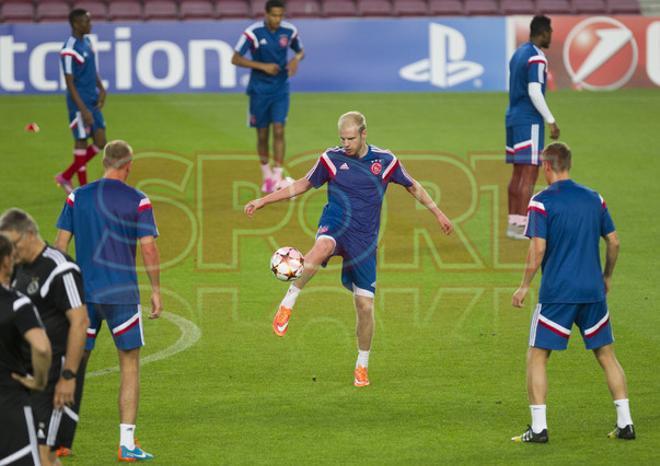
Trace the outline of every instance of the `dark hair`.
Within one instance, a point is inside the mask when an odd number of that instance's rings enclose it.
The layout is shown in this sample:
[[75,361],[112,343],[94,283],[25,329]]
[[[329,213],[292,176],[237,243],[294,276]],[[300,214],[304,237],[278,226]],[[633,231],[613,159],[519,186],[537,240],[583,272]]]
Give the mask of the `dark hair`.
[[543,160],[548,162],[555,173],[559,173],[571,170],[572,160],[572,154],[569,146],[561,142],[556,142],[547,146],[543,151],[542,156]]
[[80,18],[89,14],[87,10],[79,8],[76,8],[69,13],[69,15],[68,19],[71,26],[73,26],[76,21]]
[[550,18],[544,15],[536,15],[532,20],[530,24],[530,37],[535,37],[545,32],[551,31],[551,22]]
[[283,0],[268,0],[265,4],[265,10],[266,12],[270,12],[272,8],[285,8],[285,5]]
[[3,213],[0,217],[0,231],[14,231],[20,234],[32,233],[37,234],[39,233],[38,226],[32,217],[26,212],[17,208],[10,208]]
[[13,254],[13,244],[6,235],[0,233],[0,263],[4,262],[5,259]]

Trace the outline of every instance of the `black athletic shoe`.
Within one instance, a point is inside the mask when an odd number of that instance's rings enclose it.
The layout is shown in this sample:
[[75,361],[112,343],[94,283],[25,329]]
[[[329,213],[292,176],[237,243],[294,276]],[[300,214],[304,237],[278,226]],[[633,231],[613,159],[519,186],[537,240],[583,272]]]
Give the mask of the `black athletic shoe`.
[[540,433],[534,433],[530,425],[528,425],[528,429],[522,434],[518,436],[513,437],[511,440],[519,443],[523,442],[538,443],[547,443],[549,439],[547,429],[542,430]]
[[622,429],[617,426],[616,425],[614,430],[608,434],[608,438],[617,439],[632,440],[636,438],[634,427],[631,423]]

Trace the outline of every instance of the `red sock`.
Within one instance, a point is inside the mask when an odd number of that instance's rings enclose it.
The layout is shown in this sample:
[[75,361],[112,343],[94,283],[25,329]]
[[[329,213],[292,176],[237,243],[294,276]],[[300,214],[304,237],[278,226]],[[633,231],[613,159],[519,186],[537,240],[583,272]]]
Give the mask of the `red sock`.
[[77,174],[78,179],[80,187],[81,186],[83,186],[87,184],[87,174],[86,167],[84,164],[82,167],[78,169]]
[[89,162],[92,159],[98,154],[100,150],[96,145],[92,144],[93,145],[88,146],[86,152],[86,158],[85,163]]
[[62,173],[62,177],[70,181],[74,174],[78,171],[80,167],[85,165],[86,159],[86,153],[87,153],[86,149],[74,149],[74,162]]

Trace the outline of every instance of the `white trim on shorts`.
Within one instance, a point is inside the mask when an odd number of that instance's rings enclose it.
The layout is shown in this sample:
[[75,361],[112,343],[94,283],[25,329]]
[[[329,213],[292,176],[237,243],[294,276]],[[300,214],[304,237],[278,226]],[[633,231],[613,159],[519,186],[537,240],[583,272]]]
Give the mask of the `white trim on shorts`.
[[62,418],[63,413],[63,409],[53,409],[50,420],[46,442],[47,445],[51,447],[55,445],[57,434],[59,430]]
[[84,122],[80,111],[76,112],[76,117],[74,120],[76,123],[78,134],[78,139],[87,139],[87,133],[85,129]]
[[74,412],[71,408],[65,405],[63,408],[64,413],[71,419],[78,424],[79,420],[79,415]]
[[25,447],[9,455],[4,458],[0,459],[0,466],[9,465],[29,454],[31,454],[34,465],[39,466],[41,465],[39,453],[32,409],[29,405],[23,407],[28,432],[29,444]]
[[532,124],[531,127],[531,160],[532,164],[537,165],[539,164],[539,152],[540,142],[539,135],[540,137],[539,130],[539,124]]
[[538,303],[532,316],[530,328],[529,345],[530,347],[534,347],[536,338],[536,332],[538,324],[538,319],[542,308],[542,304]]
[[24,406],[23,408],[28,432],[29,444],[23,448],[9,455],[4,458],[0,459],[0,466],[4,466],[9,465],[29,454],[32,454],[33,463],[37,466],[41,466],[35,429],[34,426],[34,420],[32,410],[30,406]]
[[142,309],[141,304],[138,304],[138,312],[140,316],[139,321],[139,325],[141,344],[143,346],[145,346],[145,342],[143,328]]
[[353,292],[354,296],[359,296],[368,297],[373,299],[375,295],[374,294],[374,293],[368,290],[357,287],[354,283],[352,284]]

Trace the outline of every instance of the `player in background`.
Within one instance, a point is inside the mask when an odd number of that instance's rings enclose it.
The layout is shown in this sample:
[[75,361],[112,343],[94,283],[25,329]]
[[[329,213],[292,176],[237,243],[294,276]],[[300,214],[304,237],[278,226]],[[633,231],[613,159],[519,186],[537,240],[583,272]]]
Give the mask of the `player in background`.
[[134,439],[139,399],[139,383],[140,349],[144,344],[141,307],[136,268],[136,246],[139,241],[143,261],[152,287],[150,319],[159,318],[162,308],[160,289],[160,262],[156,239],[158,233],[150,200],[144,193],[126,184],[132,166],[133,150],[125,141],[116,140],[105,145],[103,161],[105,172],[103,178],[77,189],[69,195],[57,223],[58,232],[55,246],[66,252],[72,237],[75,237],[76,259],[82,271],[85,295],[90,321],[87,333],[86,358],[93,348],[103,320],[106,320],[118,350],[121,380],[119,393],[120,437],[118,461],[131,462],[148,460],[154,457],[137,446]]
[[[73,163],[66,169],[55,177],[55,181],[69,194],[73,189],[71,179],[77,173],[80,186],[87,184],[86,164],[106,145],[105,122],[101,112],[106,98],[106,92],[99,74],[98,57],[88,36],[91,31],[91,16],[85,9],[73,9],[69,15],[69,21],[72,30],[71,35],[64,44],[60,52],[61,64],[65,79],[67,90],[66,98],[69,117],[69,126],[72,131],[75,142]],[[89,138],[93,138],[93,143],[88,146],[87,142]]]
[[[285,153],[285,125],[289,108],[289,78],[296,74],[299,62],[304,58],[305,53],[296,26],[284,21],[285,8],[283,0],[268,0],[265,5],[265,19],[255,23],[245,29],[236,46],[232,61],[234,65],[251,69],[250,79],[247,90],[249,98],[249,125],[257,130],[257,149],[260,160],[263,182],[261,190],[265,193],[273,192],[277,184],[282,180],[283,164]],[[272,148],[273,152],[273,165],[271,169],[269,157],[269,134],[271,125],[273,130]],[[296,53],[287,63],[289,47]],[[244,57],[249,50],[251,54],[251,59]]]
[[354,303],[357,315],[357,331],[358,355],[354,372],[354,385],[360,387],[369,385],[368,364],[374,329],[374,298],[376,282],[377,245],[382,205],[388,184],[393,182],[402,186],[434,215],[444,234],[450,234],[453,230],[453,225],[418,182],[408,175],[397,157],[389,151],[367,144],[367,125],[365,117],[360,112],[348,112],[339,118],[338,127],[341,146],[326,150],[306,176],[298,180],[289,187],[250,202],[245,207],[246,215],[251,216],[259,209],[269,204],[300,195],[313,187],[318,188],[328,183],[328,201],[321,216],[314,246],[305,256],[305,265],[303,275],[290,286],[274,318],[273,329],[278,336],[284,336],[288,329],[290,316],[300,291],[312,278],[320,265],[325,266],[330,258],[335,255],[343,258],[342,283],[354,296]]
[[38,226],[28,213],[14,207],[0,215],[0,232],[4,234],[14,243],[16,264],[12,286],[18,291],[29,297],[37,309],[52,346],[52,361],[46,389],[31,396],[31,402],[37,426],[37,435],[42,465],[58,465],[56,453],[61,422],[64,416],[77,420],[78,415],[69,407],[74,404],[76,385],[76,376],[83,354],[88,324],[87,311],[82,299],[82,280],[78,265],[61,252],[47,245],[39,234]]
[[[11,241],[5,235],[0,234],[0,408],[2,422],[0,422],[0,465],[30,466],[41,465],[30,399],[29,390],[42,390],[46,387],[51,360],[51,346],[38,314],[29,298],[10,288],[10,282],[13,271],[13,259],[14,249]],[[30,353],[30,357],[26,359],[25,355]]]
[[552,35],[551,20],[545,16],[535,16],[530,23],[530,41],[520,46],[513,55],[509,64],[509,105],[506,112],[506,163],[513,164],[512,176],[508,188],[508,221],[507,236],[514,239],[526,239],[524,233],[527,220],[526,210],[537,180],[541,161],[540,157],[544,144],[544,119],[549,125],[551,139],[559,138],[560,131],[554,117],[548,107],[544,97],[547,82],[548,62],[542,50],[549,48]]
[[[546,413],[547,376],[545,367],[552,350],[566,350],[573,323],[580,329],[586,348],[592,350],[603,370],[616,408],[617,420],[614,430],[608,434],[610,438],[635,439],[635,434],[629,408],[625,374],[614,353],[612,329],[605,295],[611,288],[611,281],[619,250],[619,240],[605,202],[598,193],[570,179],[571,151],[564,143],[552,143],[543,152],[543,172],[549,186],[531,199],[529,206],[529,219],[526,234],[531,240],[522,282],[512,298],[513,307],[522,307],[533,278],[539,267],[543,270],[538,304],[532,318],[527,364],[527,385],[533,424],[523,434],[512,439],[518,442],[531,442],[544,443],[548,441]],[[606,261],[604,271],[601,267],[599,241],[602,236],[606,244]]]

